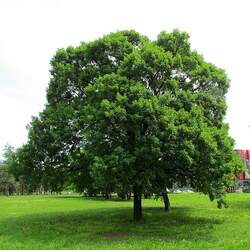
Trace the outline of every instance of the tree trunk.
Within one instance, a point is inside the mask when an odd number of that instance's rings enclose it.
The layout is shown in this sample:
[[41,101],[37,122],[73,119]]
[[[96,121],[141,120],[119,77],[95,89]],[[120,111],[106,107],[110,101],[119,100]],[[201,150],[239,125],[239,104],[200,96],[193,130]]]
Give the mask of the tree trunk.
[[24,195],[24,186],[25,185],[21,184],[21,195]]
[[9,187],[7,185],[5,188],[5,195],[8,196],[9,196]]
[[170,211],[170,207],[171,209],[170,204],[170,203],[169,199],[168,194],[167,192],[163,192],[162,194],[163,198],[165,211]]
[[134,221],[140,221],[142,217],[142,212],[141,197],[141,193],[138,188],[139,187],[134,187]]
[[131,198],[131,192],[128,192],[126,196],[127,196],[127,200],[130,200]]
[[104,196],[106,200],[111,199],[111,193],[110,192],[106,190]]

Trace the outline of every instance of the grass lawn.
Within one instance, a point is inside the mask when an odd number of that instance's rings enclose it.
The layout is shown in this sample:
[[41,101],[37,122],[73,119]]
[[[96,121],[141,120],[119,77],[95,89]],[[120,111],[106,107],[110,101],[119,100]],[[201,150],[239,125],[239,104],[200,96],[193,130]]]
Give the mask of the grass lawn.
[[112,201],[84,199],[78,196],[26,196],[6,197],[0,196],[0,250],[13,250],[18,249],[22,250],[57,249],[68,249],[72,250],[81,249],[204,249],[250,249],[250,194],[229,194],[228,199],[230,207],[226,209],[217,209],[215,202],[210,202],[206,196],[198,194],[174,194],[170,196],[172,204],[172,211],[168,213],[163,211],[163,203],[159,200],[143,200],[143,212],[144,220],[139,223],[132,223],[132,201]]

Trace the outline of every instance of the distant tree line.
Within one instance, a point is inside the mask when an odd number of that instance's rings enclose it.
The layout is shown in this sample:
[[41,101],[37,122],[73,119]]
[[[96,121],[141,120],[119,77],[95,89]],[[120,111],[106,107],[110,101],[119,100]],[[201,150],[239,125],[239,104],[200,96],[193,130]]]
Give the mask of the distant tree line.
[[53,174],[52,172],[49,173],[40,169],[36,169],[28,163],[32,156],[26,151],[27,145],[22,146],[16,150],[10,145],[6,145],[4,151],[4,159],[0,164],[0,194],[9,195],[17,194],[21,195],[28,194],[38,194],[55,193],[59,193],[66,189],[74,190],[74,185],[71,183],[66,183],[63,177],[56,176],[56,170]]
[[[35,156],[30,154],[31,152],[27,150],[28,145],[24,145],[16,150],[10,145],[6,145],[4,149],[4,159],[0,163],[0,194],[7,195],[7,196],[12,195],[41,194],[61,193],[63,191],[79,192],[86,196],[102,196],[108,199],[111,197],[111,193],[116,189],[110,189],[110,192],[105,192],[96,185],[96,186],[85,186],[83,180],[79,174],[74,175],[65,173],[64,174],[53,168],[49,169],[45,168],[43,169],[37,168],[30,161]],[[131,199],[131,192],[126,193],[124,192],[120,192],[116,194],[122,199]],[[149,194],[145,193],[145,197]]]

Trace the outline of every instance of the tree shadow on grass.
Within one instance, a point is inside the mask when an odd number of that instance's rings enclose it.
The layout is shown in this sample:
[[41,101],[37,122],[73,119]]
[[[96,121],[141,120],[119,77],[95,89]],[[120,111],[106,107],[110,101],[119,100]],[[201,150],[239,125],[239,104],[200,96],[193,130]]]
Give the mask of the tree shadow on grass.
[[41,244],[46,244],[54,242],[61,242],[64,247],[79,244],[85,244],[88,242],[92,244],[108,241],[111,243],[114,241],[124,241],[133,239],[140,240],[152,239],[156,240],[177,241],[187,240],[191,241],[204,240],[212,241],[211,233],[215,224],[222,224],[222,221],[217,219],[192,216],[190,208],[186,207],[174,207],[171,212],[165,213],[162,208],[143,208],[143,214],[144,218],[142,222],[134,223],[131,216],[132,213],[131,208],[124,207],[122,208],[102,208],[78,211],[63,212],[38,214],[13,218],[1,222],[0,227],[0,236],[6,236],[10,242],[21,242],[25,244],[32,240]]

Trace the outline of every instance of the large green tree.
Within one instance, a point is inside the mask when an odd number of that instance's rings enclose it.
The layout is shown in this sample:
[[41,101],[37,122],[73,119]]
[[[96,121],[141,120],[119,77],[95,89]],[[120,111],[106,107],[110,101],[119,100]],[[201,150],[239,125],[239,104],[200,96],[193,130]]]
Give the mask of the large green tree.
[[223,70],[205,61],[201,55],[191,49],[188,34],[175,30],[171,33],[161,32],[154,42],[134,31],[123,31],[110,34],[93,42],[83,43],[76,48],[59,49],[51,62],[51,78],[47,91],[47,104],[44,111],[32,121],[29,134],[29,143],[36,152],[36,161],[42,168],[71,178],[83,190],[90,192],[101,192],[107,195],[113,192],[134,194],[134,220],[140,220],[142,215],[141,199],[142,193],[149,192],[163,196],[167,211],[169,204],[166,190],[176,184],[180,186],[188,185],[197,190],[210,195],[211,199],[217,198],[220,206],[223,202],[222,195],[230,179],[241,170],[241,164],[231,164],[234,158],[232,153],[233,141],[228,135],[228,127],[223,122],[226,110],[225,96],[229,86],[229,79]]

